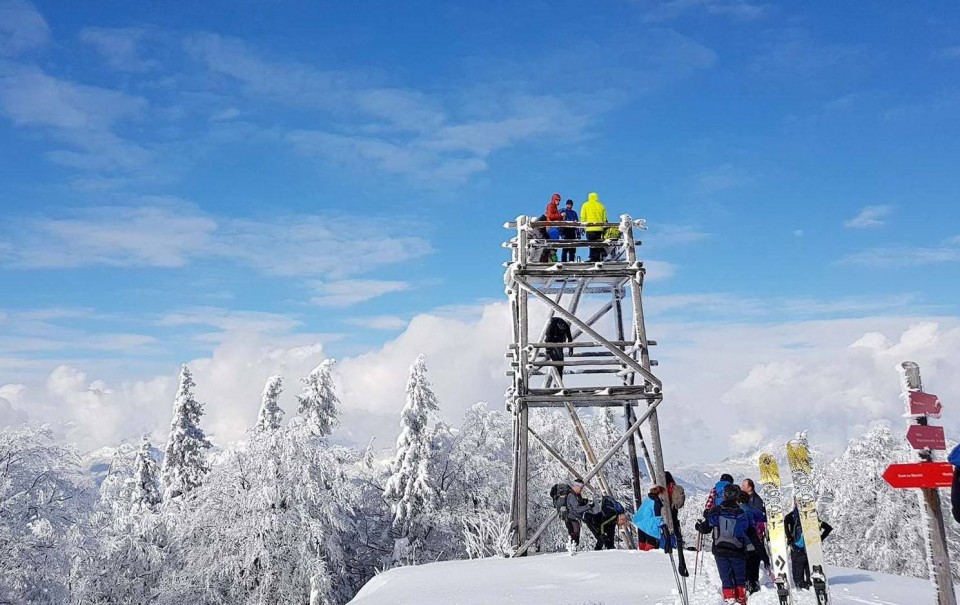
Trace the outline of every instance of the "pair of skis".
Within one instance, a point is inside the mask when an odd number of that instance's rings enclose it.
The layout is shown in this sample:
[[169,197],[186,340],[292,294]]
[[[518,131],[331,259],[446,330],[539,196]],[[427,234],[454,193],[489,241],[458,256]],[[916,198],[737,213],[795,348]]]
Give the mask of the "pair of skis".
[[[787,455],[793,481],[795,494],[813,586],[818,605],[828,605],[829,595],[824,567],[820,531],[820,523],[811,479],[812,467],[806,443],[794,439],[787,444]],[[775,459],[770,454],[762,454],[759,460],[761,487],[761,494],[764,499],[767,513],[767,529],[770,542],[772,573],[780,605],[791,605],[787,567],[789,559],[784,520],[786,508],[782,493],[779,467]]]

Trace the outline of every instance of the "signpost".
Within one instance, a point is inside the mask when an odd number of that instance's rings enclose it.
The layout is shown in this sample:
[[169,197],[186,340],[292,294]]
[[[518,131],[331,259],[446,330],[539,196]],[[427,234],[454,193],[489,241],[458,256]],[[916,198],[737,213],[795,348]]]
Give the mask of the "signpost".
[[939,426],[934,426],[915,424],[908,427],[907,435],[907,439],[911,446],[916,450],[922,450],[926,449],[942,451],[946,449],[945,433],[943,427]]
[[937,488],[952,486],[953,468],[949,463],[935,461],[935,452],[946,450],[944,427],[928,425],[929,418],[939,418],[943,406],[937,396],[923,392],[918,364],[907,360],[898,367],[901,375],[902,395],[907,407],[908,428],[906,438],[917,453],[918,462],[910,464],[892,464],[883,473],[884,480],[894,488],[919,488],[921,504],[926,508],[928,558],[931,563],[930,578],[937,593],[937,605],[957,605],[946,540],[942,506]]
[[952,483],[953,471],[953,466],[945,462],[932,462],[928,463],[896,464],[889,465],[883,474],[883,478],[891,487],[900,489],[909,488],[929,488],[950,487]]
[[908,393],[908,403],[911,415],[932,417],[933,418],[939,418],[941,413],[942,407],[940,400],[936,395],[920,392],[922,391],[912,391]]

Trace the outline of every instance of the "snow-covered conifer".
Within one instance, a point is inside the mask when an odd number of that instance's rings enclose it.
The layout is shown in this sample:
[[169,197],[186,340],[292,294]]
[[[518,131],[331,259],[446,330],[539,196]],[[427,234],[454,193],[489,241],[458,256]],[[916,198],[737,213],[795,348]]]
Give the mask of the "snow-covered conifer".
[[161,472],[161,484],[164,501],[186,493],[198,486],[209,469],[204,453],[211,445],[199,425],[203,410],[202,404],[195,399],[193,392],[194,382],[189,368],[184,364],[181,368],[178,391],[174,402],[170,433],[167,442]]
[[332,370],[336,360],[328,358],[323,361],[306,377],[300,380],[305,384],[302,392],[297,397],[299,405],[298,413],[305,421],[306,425],[313,434],[320,437],[328,436],[338,422],[339,408],[340,403],[336,394],[333,381]]
[[906,461],[910,456],[910,450],[902,437],[894,436],[888,425],[876,424],[863,437],[851,441],[846,451],[827,467],[823,479],[823,487],[832,493],[832,501],[825,506],[823,514],[835,530],[824,543],[825,554],[829,563],[903,575],[925,576],[927,571],[922,514],[917,495],[913,490],[892,489],[881,477],[889,463]]
[[257,422],[255,426],[255,431],[270,431],[278,429],[281,424],[284,411],[279,407],[278,402],[279,397],[282,391],[282,379],[281,375],[274,375],[269,378],[266,383],[262,395],[262,400]]
[[159,475],[159,468],[151,453],[152,447],[148,437],[144,434],[137,451],[134,466],[133,476],[131,480],[130,499],[134,510],[150,510],[161,501],[161,496],[158,483]]
[[401,536],[409,535],[418,518],[424,514],[432,499],[429,474],[430,462],[430,432],[429,424],[432,414],[439,409],[437,397],[433,392],[426,375],[427,370],[425,357],[422,353],[411,367],[406,389],[406,402],[401,414],[401,433],[397,441],[397,452],[384,496],[393,504],[394,525]]

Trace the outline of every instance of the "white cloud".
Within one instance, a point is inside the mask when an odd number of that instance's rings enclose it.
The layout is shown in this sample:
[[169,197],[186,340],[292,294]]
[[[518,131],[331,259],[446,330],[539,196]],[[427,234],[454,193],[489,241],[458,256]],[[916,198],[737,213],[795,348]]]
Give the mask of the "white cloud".
[[120,123],[140,119],[149,105],[145,99],[102,88],[77,84],[52,77],[35,68],[7,67],[0,70],[0,109],[16,126],[41,128],[52,138],[70,147],[52,151],[46,155],[50,160],[63,165],[88,170],[132,170],[142,167],[153,155],[146,148],[117,136],[112,130]]
[[[926,386],[946,401],[960,399],[960,391],[951,378],[960,349],[960,321],[952,317],[930,321],[907,317],[863,317],[856,319],[792,321],[785,323],[739,322],[648,322],[648,332],[660,344],[652,351],[660,363],[655,372],[664,381],[666,398],[660,416],[667,458],[672,463],[696,460],[717,460],[756,443],[784,439],[801,429],[810,428],[813,440],[835,451],[875,419],[899,421],[902,408],[894,365],[908,358],[920,362]],[[456,420],[476,400],[500,407],[507,384],[505,353],[510,331],[509,305],[499,302],[485,305],[479,315],[449,318],[426,313],[413,318],[400,335],[375,350],[341,360],[338,366],[338,386],[343,404],[343,427],[337,439],[363,445],[374,435],[380,444],[391,444],[396,435],[408,367],[424,351],[445,419]],[[148,380],[127,379],[108,384],[89,377],[77,365],[55,369],[44,384],[0,388],[0,396],[12,403],[11,410],[29,412],[31,419],[64,422],[67,435],[90,448],[147,432],[162,438],[168,425],[177,367]],[[241,437],[255,419],[262,382],[273,373],[282,372],[287,380],[282,406],[293,414],[297,381],[324,357],[324,346],[315,337],[290,334],[282,338],[238,327],[214,346],[211,353],[190,362],[196,376],[199,398],[207,404],[204,425],[220,445]],[[948,431],[960,431],[960,416],[944,416]]]
[[234,107],[228,107],[215,113],[210,117],[210,121],[228,121],[238,117],[243,114],[240,110]]
[[145,34],[144,30],[136,28],[109,28],[92,27],[81,30],[79,37],[80,41],[92,46],[102,57],[111,68],[121,71],[130,72],[146,72],[158,66],[157,61],[143,59],[139,55],[138,46]]
[[950,47],[946,47],[941,49],[936,53],[939,58],[948,59],[960,59],[960,46],[954,46]]
[[276,335],[280,333],[288,332],[301,325],[301,321],[286,315],[267,312],[245,311],[235,311],[217,307],[195,307],[165,314],[160,318],[158,324],[166,326],[184,326],[197,325],[213,327],[227,333],[268,333]]
[[[266,274],[285,276],[305,276],[326,275],[337,278],[415,259],[432,252],[430,244],[420,237],[406,235],[414,224],[366,217],[307,215],[257,220],[247,219],[218,219],[177,198],[144,197],[134,206],[91,207],[64,212],[59,217],[13,221],[0,229],[7,245],[0,248],[0,263],[20,268],[57,268],[102,265],[120,267],[183,267],[195,259],[221,259],[250,266]],[[375,238],[357,237],[367,231],[378,234]],[[350,257],[350,263],[343,263],[344,256]]]
[[855,217],[844,221],[844,227],[854,229],[865,229],[883,227],[886,223],[885,219],[893,212],[893,206],[889,205],[872,205],[864,207]]
[[655,260],[644,260],[643,263],[647,271],[645,278],[648,281],[656,281],[668,279],[675,275],[677,266],[670,262]]
[[693,188],[696,194],[709,195],[741,187],[753,182],[753,178],[744,174],[731,163],[725,163],[718,166],[703,170],[693,177]]
[[377,315],[379,316],[356,317],[345,319],[346,324],[377,330],[393,331],[405,328],[409,321],[399,316],[389,315]]
[[869,249],[844,256],[840,261],[841,263],[883,268],[897,268],[921,266],[931,264],[955,262],[960,261],[960,248],[949,246],[939,247],[885,247]]
[[[283,138],[302,154],[363,171],[371,165],[388,174],[408,177],[420,185],[441,187],[462,182],[487,169],[491,154],[531,142],[556,141],[568,144],[585,139],[597,117],[621,103],[631,93],[650,89],[714,64],[714,52],[675,32],[655,31],[644,37],[631,36],[627,44],[616,44],[617,60],[591,45],[587,53],[574,53],[572,63],[562,49],[548,56],[501,66],[487,77],[473,77],[477,83],[473,89],[432,92],[378,83],[384,76],[359,69],[341,71],[269,57],[256,52],[237,39],[210,34],[194,35],[184,43],[188,53],[213,74],[210,85],[220,91],[239,84],[240,94],[253,101],[262,100],[326,112],[323,128],[292,128]],[[541,93],[540,79],[549,79],[551,94]],[[543,73],[552,69],[563,72],[563,78],[551,79]],[[574,85],[571,70],[589,81]],[[589,98],[581,92],[584,88],[593,90]],[[557,88],[557,81],[572,83]],[[611,81],[621,88],[612,90]]]
[[683,245],[701,242],[710,238],[712,235],[698,227],[690,225],[678,225],[660,224],[651,228],[649,234],[642,238],[645,244],[664,246],[673,245]]
[[407,282],[390,280],[351,279],[328,282],[317,281],[310,284],[316,291],[317,295],[310,299],[311,303],[320,306],[344,307],[367,301],[385,294],[407,290],[410,286]]
[[33,220],[21,225],[8,235],[16,244],[11,253],[0,256],[8,265],[23,268],[67,268],[95,265],[123,267],[155,266],[160,267],[179,267],[188,263],[189,259],[210,246],[217,225],[215,221],[177,200],[167,199],[165,204],[152,206],[87,208],[75,213],[69,218],[53,218]]
[[646,303],[649,312],[667,317],[681,312],[684,316],[705,317],[721,315],[731,319],[749,319],[795,317],[824,317],[841,315],[900,312],[930,310],[911,294],[894,294],[882,296],[862,296],[821,299],[810,297],[781,297],[765,298],[728,292],[686,293],[648,296]]
[[54,78],[38,70],[30,68],[19,68],[4,74],[0,86],[0,106],[16,126],[44,126],[67,130],[97,131],[111,126],[119,120],[140,117],[147,105],[146,100],[107,89],[77,84]]
[[766,5],[750,3],[743,0],[654,0],[650,2],[642,2],[645,20],[656,22],[674,19],[688,12],[701,11],[711,15],[723,16],[745,21],[754,20],[763,16],[766,11]]
[[214,252],[222,257],[244,262],[265,273],[284,276],[325,275],[336,278],[365,272],[381,267],[405,262],[425,256],[433,251],[432,246],[423,238],[406,234],[414,230],[415,223],[393,218],[327,215],[286,216],[268,220],[236,219],[225,221]]
[[50,29],[43,17],[32,3],[23,0],[1,0],[0,5],[0,55],[14,55],[42,47],[48,44],[50,40]]

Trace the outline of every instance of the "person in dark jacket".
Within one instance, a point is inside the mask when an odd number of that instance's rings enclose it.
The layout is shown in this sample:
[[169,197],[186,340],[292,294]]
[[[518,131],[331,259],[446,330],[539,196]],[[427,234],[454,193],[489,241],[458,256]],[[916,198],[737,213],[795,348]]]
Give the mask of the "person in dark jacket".
[[[564,220],[568,222],[579,222],[579,217],[577,213],[574,209],[574,203],[572,199],[567,199],[565,209],[560,212],[564,215]],[[573,227],[566,227],[561,230],[561,234],[564,239],[580,239],[580,229]],[[561,255],[561,262],[575,262],[577,248],[563,248]]]
[[[554,343],[559,343],[570,342],[573,340],[570,325],[567,321],[559,317],[553,317],[549,323],[545,335],[545,342]],[[548,347],[545,351],[547,358],[553,361],[564,361],[564,355],[562,347]],[[557,370],[560,376],[563,376],[564,370],[564,366],[558,366]]]
[[[761,561],[769,570],[770,561],[765,547],[757,549],[748,543],[746,561],[746,591],[751,594],[760,590],[759,572]],[[751,523],[762,546],[764,543],[761,530],[766,521],[765,512],[750,505],[751,498],[747,492],[741,490],[738,501],[741,507],[748,515]]]
[[574,481],[562,502],[558,510],[561,519],[564,523],[568,533],[573,550],[579,545],[580,541],[581,526],[584,519],[584,515],[590,511],[592,507],[592,503],[582,496],[583,482],[579,481]]
[[605,496],[600,500],[599,512],[589,512],[584,514],[584,521],[596,540],[594,551],[606,549],[611,550],[615,549],[615,535],[617,527],[625,525],[627,521],[626,515],[623,511],[623,506],[611,497]]
[[[755,489],[755,483],[751,478],[745,478],[741,484],[741,490],[745,497],[744,504],[761,514],[762,518],[755,523],[755,529],[762,542],[765,536],[766,517],[765,503]],[[747,586],[748,592],[753,593],[758,591],[760,587],[759,578],[760,563],[764,562],[769,570],[769,562],[765,548],[760,551],[748,553],[747,564]]]
[[676,483],[672,475],[669,471],[665,471],[666,492],[663,494],[665,502],[669,504],[671,508],[673,523],[673,535],[679,546],[683,548],[683,539],[681,531],[681,526],[679,518],[679,512],[683,507],[685,503],[685,493],[684,488]]
[[[785,530],[791,549],[791,561],[794,583],[797,589],[809,589],[812,585],[803,532],[798,510],[796,503],[794,508],[784,519]],[[820,522],[821,542],[832,532],[832,526],[821,520]]]
[[722,584],[722,594],[726,602],[747,604],[746,577],[746,556],[750,545],[755,549],[764,548],[751,522],[751,514],[740,506],[738,500],[741,490],[732,482],[723,487],[721,504],[703,512],[705,521],[698,522],[696,527],[700,533],[713,533],[713,545],[712,549]]

